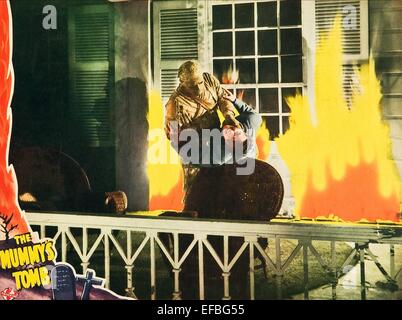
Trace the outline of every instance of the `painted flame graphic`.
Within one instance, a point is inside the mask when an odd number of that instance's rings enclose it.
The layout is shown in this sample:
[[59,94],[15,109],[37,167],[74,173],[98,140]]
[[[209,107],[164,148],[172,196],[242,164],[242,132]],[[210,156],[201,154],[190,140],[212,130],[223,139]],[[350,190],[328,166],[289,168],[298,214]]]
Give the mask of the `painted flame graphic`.
[[256,137],[257,151],[258,149],[257,159],[264,161],[266,161],[267,160],[270,153],[270,142],[269,138],[270,136],[269,131],[266,126],[265,122],[263,122],[261,126],[257,132]]
[[382,121],[380,108],[381,88],[375,73],[375,67],[372,59],[355,74],[360,84],[360,90],[354,90],[349,109],[343,97],[342,78],[342,33],[339,17],[335,22],[332,30],[323,37],[316,54],[315,87],[315,97],[316,123],[313,122],[308,99],[300,95],[288,99],[291,108],[290,129],[282,136],[277,139],[278,148],[291,173],[292,189],[296,204],[295,213],[300,217],[315,218],[321,216],[340,219],[344,221],[377,220],[399,221],[400,179],[394,162],[390,159],[391,145],[388,126]]
[[[1,237],[4,238],[5,234],[3,228],[12,229],[8,236],[10,237],[30,231],[23,212],[19,206],[17,197],[18,195],[18,188],[16,176],[13,166],[8,164],[8,159],[12,121],[12,112],[10,107],[14,86],[14,76],[12,62],[12,19],[9,1],[0,1],[0,62],[0,173],[1,177],[0,182],[0,215],[3,219],[0,222],[4,226],[1,230]],[[8,222],[7,226],[4,225],[7,220]]]
[[151,91],[149,95],[149,111],[148,116],[149,130],[148,157],[147,172],[149,180],[149,210],[153,211],[158,210],[174,210],[178,211],[182,210],[183,206],[182,200],[184,195],[183,186],[183,173],[178,154],[170,145],[170,141],[167,139],[163,130],[164,124],[164,118],[162,100],[159,94],[155,91]]

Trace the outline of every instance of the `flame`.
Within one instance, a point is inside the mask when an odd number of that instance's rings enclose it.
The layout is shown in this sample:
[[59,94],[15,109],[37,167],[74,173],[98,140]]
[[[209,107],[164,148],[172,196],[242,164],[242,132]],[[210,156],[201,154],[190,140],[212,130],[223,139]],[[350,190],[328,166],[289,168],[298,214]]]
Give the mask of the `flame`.
[[[25,233],[30,231],[28,224],[25,219],[23,212],[19,206],[18,201],[18,187],[15,172],[13,166],[8,164],[9,145],[12,125],[12,112],[10,107],[14,86],[14,77],[13,68],[11,60],[12,56],[12,22],[11,11],[9,1],[0,1],[0,23],[1,27],[0,32],[0,117],[0,172],[1,176],[0,183],[0,215],[5,219],[12,218],[8,227],[17,226],[9,234],[10,238],[18,234]],[[5,236],[4,231],[2,236]]]
[[256,139],[257,148],[258,152],[257,159],[264,161],[266,161],[268,158],[270,151],[270,147],[269,132],[266,126],[265,122],[263,122],[261,126],[257,132]]
[[164,126],[164,118],[162,100],[159,94],[152,90],[149,95],[149,112],[148,116],[149,130],[148,153],[147,173],[149,180],[149,210],[175,210],[180,211],[183,207],[182,199],[184,194],[183,187],[183,175],[182,168],[180,163],[179,156],[171,146],[162,129]]
[[242,100],[244,99],[244,90],[238,90],[236,96],[237,99]]
[[225,84],[234,84],[238,82],[239,80],[239,71],[235,68],[231,67],[233,66],[231,64],[228,70],[229,71],[224,72],[222,76],[222,83]]
[[372,57],[367,65],[362,66],[361,71],[356,74],[361,89],[354,91],[349,109],[343,97],[342,80],[342,35],[340,18],[336,18],[332,31],[323,37],[316,54],[315,87],[315,99],[316,121],[313,121],[309,102],[307,98],[300,95],[287,99],[291,109],[290,128],[286,133],[277,139],[278,148],[291,173],[292,189],[296,204],[295,213],[300,217],[315,218],[319,216],[332,217],[347,221],[367,220],[371,221],[384,220],[399,221],[399,213],[400,181],[395,164],[389,157],[391,153],[391,145],[388,126],[382,121],[380,108],[381,90],[379,82],[376,77],[374,62]]

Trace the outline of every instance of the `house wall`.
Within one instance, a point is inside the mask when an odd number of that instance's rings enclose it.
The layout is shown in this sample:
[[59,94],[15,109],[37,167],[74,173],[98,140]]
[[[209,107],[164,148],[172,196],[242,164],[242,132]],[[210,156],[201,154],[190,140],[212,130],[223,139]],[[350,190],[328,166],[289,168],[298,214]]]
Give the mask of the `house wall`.
[[384,1],[376,0],[369,2],[370,47],[375,58],[377,73],[381,80],[383,97],[382,102],[383,114],[384,118],[389,124],[391,132],[392,148],[392,155],[390,155],[396,162],[401,178],[402,176],[402,44],[401,40],[402,36],[402,2],[395,0]]
[[[106,0],[21,0],[10,2],[13,16],[13,61],[15,73],[15,86],[12,104],[13,114],[13,127],[11,140],[10,153],[21,148],[30,147],[52,148],[65,153],[77,161],[86,173],[89,179],[93,191],[98,192],[111,191],[115,189],[115,180],[114,147],[101,148],[89,146],[86,140],[85,128],[76,122],[71,109],[70,92],[69,55],[71,54],[69,44],[68,14],[71,7],[104,4],[111,4]],[[41,24],[45,16],[42,11],[45,5],[54,5],[57,11],[57,30],[45,30]]]
[[[14,114],[11,150],[28,146],[50,147],[63,151],[77,160],[87,174],[93,190],[99,192],[118,190],[124,190],[129,198],[129,210],[140,210],[148,208],[148,184],[145,170],[146,160],[147,125],[146,118],[147,108],[148,56],[148,0],[139,0],[113,3],[106,0],[19,0],[12,3],[14,34],[14,62],[16,78],[15,92],[12,105]],[[115,90],[111,92],[114,102],[111,106],[113,113],[112,125],[115,131],[116,145],[108,148],[90,147],[84,141],[84,132],[69,117],[69,79],[68,12],[70,7],[75,6],[98,5],[104,3],[113,7],[115,26],[114,40],[115,62],[114,70]],[[57,30],[44,30],[42,26],[43,7],[49,3],[57,8]]]
[[15,77],[14,93],[12,102],[13,120],[13,129],[11,141],[11,149],[29,146],[51,147],[56,149],[63,150],[64,126],[68,104],[68,59],[67,6],[61,1],[55,1],[51,3],[57,7],[57,30],[45,30],[42,26],[42,21],[44,16],[42,12],[43,8],[50,1],[40,0],[21,0],[11,2],[11,8],[13,19],[13,61]]
[[147,94],[149,49],[148,28],[149,23],[148,0],[138,0],[134,1],[115,3],[115,114],[115,124],[116,152],[115,156],[116,166],[116,189],[124,191],[128,198],[128,210],[146,210],[148,206],[148,179],[146,173],[147,140],[148,126],[146,117],[148,108]]

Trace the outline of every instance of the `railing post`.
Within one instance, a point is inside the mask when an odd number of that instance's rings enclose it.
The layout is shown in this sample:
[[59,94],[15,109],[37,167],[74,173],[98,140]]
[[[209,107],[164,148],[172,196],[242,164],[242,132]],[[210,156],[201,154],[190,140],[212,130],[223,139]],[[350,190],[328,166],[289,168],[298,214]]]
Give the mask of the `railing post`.
[[156,260],[155,251],[155,238],[157,234],[156,232],[152,231],[153,232],[148,232],[148,234],[150,238],[150,266],[151,286],[151,300],[156,300],[156,263],[155,258]]
[[281,258],[281,250],[280,239],[277,235],[275,238],[276,262],[276,271],[275,275],[276,281],[276,289],[277,299],[280,300],[282,299],[282,286],[283,274]]
[[172,297],[173,300],[181,300],[181,294],[179,282],[179,277],[181,270],[181,268],[179,268],[179,240],[178,233],[174,233],[173,236],[173,247],[174,253],[173,251],[174,259],[174,266],[172,271],[174,275],[174,291]]
[[224,283],[224,295],[222,299],[223,300],[231,300],[231,297],[229,291],[229,278],[231,273],[229,271],[225,271],[221,273],[223,274],[222,275]]
[[67,245],[66,232],[68,229],[68,227],[62,226],[60,226],[61,234],[61,244],[62,258],[62,262],[66,262],[67,260]]
[[304,299],[307,300],[309,299],[309,276],[308,272],[309,267],[308,262],[308,253],[309,241],[305,240],[302,240],[303,250],[303,265],[304,279],[303,283],[304,289]]
[[179,274],[181,271],[181,269],[179,268],[173,268],[174,280],[174,291],[172,295],[172,300],[182,300],[181,297],[181,292],[179,289]]
[[134,298],[136,298],[136,296],[134,292],[135,288],[133,286],[133,265],[126,265],[125,267],[127,275],[127,286],[125,290],[126,294],[126,296]]
[[369,245],[365,243],[358,243],[354,246],[356,246],[356,249],[359,254],[360,262],[360,274],[361,294],[361,298],[362,300],[366,300],[366,286],[365,267],[365,248]]
[[229,238],[226,234],[223,238],[224,244],[224,264],[223,262],[224,269],[222,273],[222,275],[224,283],[224,295],[222,299],[223,300],[231,300],[230,294],[229,283],[230,271],[228,270],[229,258],[229,248],[228,241],[229,243]]
[[81,264],[83,272],[83,274],[85,274],[87,270],[90,263],[88,262],[90,261],[84,260],[81,262]]
[[40,226],[40,235],[41,239],[45,238],[46,236],[46,226],[42,224]]
[[390,244],[390,276],[393,280],[397,280],[395,278],[395,248],[393,244]]
[[338,273],[336,263],[336,245],[335,241],[331,241],[331,257],[332,277],[332,300],[336,300],[337,298],[337,291],[336,293],[338,282]]
[[110,289],[110,251],[109,234],[112,231],[111,230],[106,230],[108,229],[104,230],[104,249],[105,259],[104,263],[105,275],[105,287],[108,289]]
[[204,301],[205,297],[205,291],[204,284],[205,286],[204,279],[204,259],[203,246],[203,242],[206,238],[206,235],[202,234],[197,234],[199,235],[196,235],[198,242],[198,254],[199,274],[199,299]]
[[255,300],[255,268],[254,261],[255,257],[254,250],[254,244],[257,240],[257,237],[251,237],[247,236],[249,237],[245,237],[245,243],[246,241],[249,245],[249,266],[250,296],[250,300]]
[[89,265],[89,262],[87,258],[88,244],[88,236],[87,229],[88,228],[84,227],[82,229],[82,260],[81,267],[82,265],[83,274],[85,274]]
[[[134,265],[127,261],[130,261],[132,256],[132,235],[130,230],[127,230],[126,235],[126,254],[127,252],[126,259],[123,259],[127,262],[126,263],[125,267],[127,276],[127,286],[125,290],[126,294],[126,296],[134,298],[137,298],[134,292],[133,281],[133,271]],[[152,284],[151,285],[151,290],[152,288]],[[151,247],[151,251],[152,253],[152,249]],[[151,259],[151,263],[152,265],[152,261]],[[151,267],[151,271],[152,273],[152,269]],[[152,282],[152,278],[151,281]]]

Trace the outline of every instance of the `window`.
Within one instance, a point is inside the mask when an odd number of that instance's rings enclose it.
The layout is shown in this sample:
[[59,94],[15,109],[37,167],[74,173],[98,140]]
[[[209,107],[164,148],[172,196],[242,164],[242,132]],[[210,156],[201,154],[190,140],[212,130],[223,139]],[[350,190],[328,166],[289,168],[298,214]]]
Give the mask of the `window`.
[[235,91],[236,95],[255,108],[263,117],[270,132],[270,138],[272,139],[285,132],[289,126],[289,115],[290,111],[285,98],[303,90],[302,41],[301,0],[270,0],[272,1],[234,2],[229,4],[225,2],[212,4],[212,48],[213,70],[214,74],[227,88]]
[[72,118],[74,122],[73,130],[80,134],[79,141],[86,146],[95,147],[113,147],[114,143],[112,123],[113,105],[112,89],[114,82],[114,62],[113,47],[114,43],[113,16],[112,6],[106,5],[73,6],[69,10],[69,23],[70,91],[71,97],[70,101]]

